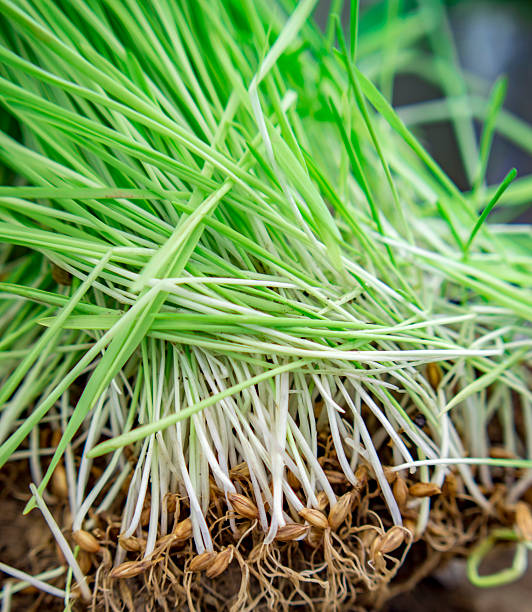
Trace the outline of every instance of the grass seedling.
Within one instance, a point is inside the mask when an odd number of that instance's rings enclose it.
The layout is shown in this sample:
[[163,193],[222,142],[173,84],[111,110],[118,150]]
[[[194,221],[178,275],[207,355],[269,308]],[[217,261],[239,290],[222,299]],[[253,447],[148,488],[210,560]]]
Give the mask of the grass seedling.
[[[503,110],[504,80],[493,89],[459,72],[439,1],[406,10],[402,2],[377,3],[365,12],[351,2],[349,38],[339,24],[342,2],[335,2],[324,34],[312,21],[316,0],[268,2],[112,0],[0,0],[0,102],[7,118],[0,134],[0,266],[0,466],[7,474],[19,461],[29,462],[27,512],[40,510],[61,550],[64,568],[1,568],[20,582],[7,582],[1,595],[6,611],[27,582],[74,607],[78,598],[116,607],[142,591],[151,604],[196,608],[342,609],[364,596],[366,606],[378,605],[416,537],[451,555],[477,544],[469,563],[471,577],[500,530],[517,542],[518,559],[509,577],[523,570],[525,507],[532,474],[531,359],[532,250],[530,229],[490,220],[502,211],[509,219],[532,194],[530,181],[511,170],[501,185],[484,185],[490,147],[497,130],[532,154],[532,130]],[[459,147],[472,183],[470,192],[461,192],[425,147],[417,125],[444,117],[460,132]],[[389,102],[396,77],[406,70],[417,72],[445,92],[445,99],[398,110]],[[486,122],[478,153],[471,128],[473,116]]]

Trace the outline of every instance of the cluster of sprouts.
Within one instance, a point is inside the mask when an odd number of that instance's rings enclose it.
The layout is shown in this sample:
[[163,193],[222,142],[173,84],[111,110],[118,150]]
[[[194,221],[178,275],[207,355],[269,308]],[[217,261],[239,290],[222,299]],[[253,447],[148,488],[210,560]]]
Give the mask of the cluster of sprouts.
[[[172,494],[188,501],[195,553],[215,552],[207,515],[214,490],[225,500],[230,528],[239,537],[231,498],[242,492],[233,472],[245,463],[257,512],[256,527],[267,545],[306,508],[318,508],[322,494],[332,509],[340,496],[318,455],[320,433],[327,432],[347,490],[358,485],[357,469],[362,466],[376,479],[392,524],[403,526],[403,510],[391,485],[390,470],[441,489],[451,469],[459,476],[463,492],[489,515],[494,465],[513,469],[506,500],[515,504],[532,484],[532,420],[530,380],[532,300],[530,227],[484,222],[496,204],[509,215],[532,196],[531,182],[510,172],[499,188],[485,185],[487,158],[495,128],[532,153],[531,129],[501,110],[505,83],[497,83],[490,98],[483,83],[470,92],[445,42],[435,60],[417,42],[438,39],[443,16],[438,2],[421,3],[417,10],[387,14],[386,27],[357,31],[358,9],[353,5],[349,42],[333,15],[323,35],[310,18],[316,2],[203,0],[185,2],[0,0],[0,100],[9,120],[0,136],[0,158],[5,167],[0,194],[1,283],[0,320],[0,465],[28,459],[34,485],[27,511],[38,504],[58,541],[71,573],[87,596],[82,570],[47,507],[49,485],[63,473],[73,533],[91,530],[98,515],[121,507],[121,539],[147,532],[141,558],[150,560],[160,539],[173,531],[173,516],[166,503]],[[472,191],[460,193],[407,126],[445,113],[456,129]],[[395,73],[413,69],[438,83],[449,101],[395,111],[386,98]],[[408,502],[416,513],[415,534],[425,532],[432,498],[423,496]],[[23,579],[58,596],[69,592],[43,582],[56,577],[61,568]],[[480,146],[474,138],[473,115],[485,122]],[[117,546],[113,566],[124,563],[128,551]],[[488,425],[498,423],[501,437],[494,443]],[[368,25],[380,16],[378,5],[367,14]],[[2,564],[0,568],[21,579],[21,573]],[[442,70],[428,70],[433,60]]]

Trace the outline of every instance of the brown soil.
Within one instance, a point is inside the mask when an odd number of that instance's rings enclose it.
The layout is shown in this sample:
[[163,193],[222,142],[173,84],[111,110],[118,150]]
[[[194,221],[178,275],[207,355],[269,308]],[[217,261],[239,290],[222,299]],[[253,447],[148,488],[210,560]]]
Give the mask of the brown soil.
[[[26,516],[21,514],[30,496],[28,487],[29,483],[27,464],[23,462],[14,462],[5,467],[0,474],[0,561],[33,575],[58,566],[59,561],[56,549],[47,525],[37,509]],[[25,611],[31,612],[46,609],[52,611],[63,610],[63,604],[55,597],[39,592],[31,586],[13,596],[11,608],[12,612]],[[1,586],[10,579],[0,573]]]

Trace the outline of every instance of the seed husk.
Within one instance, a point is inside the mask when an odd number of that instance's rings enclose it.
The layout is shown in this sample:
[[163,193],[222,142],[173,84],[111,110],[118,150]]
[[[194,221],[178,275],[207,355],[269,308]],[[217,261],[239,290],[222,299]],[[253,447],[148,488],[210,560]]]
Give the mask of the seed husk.
[[317,507],[317,509],[322,511],[325,510],[329,502],[327,494],[323,491],[319,491],[316,495],[316,498],[318,503],[316,507]]
[[166,549],[168,550],[172,548],[182,544],[187,538],[179,538],[175,533],[171,533],[163,536],[158,539],[156,543],[159,550],[162,549]]
[[416,528],[416,521],[412,519],[404,519],[403,524],[404,528],[408,530],[413,536],[415,536]]
[[351,507],[355,496],[353,491],[350,491],[339,498],[329,512],[328,521],[331,528],[335,531],[344,522],[351,510]]
[[297,540],[304,536],[308,532],[310,528],[309,526],[297,523],[288,523],[278,529],[275,539],[279,541],[290,541]]
[[374,561],[377,556],[382,554],[381,548],[383,535],[377,534],[372,539],[368,537],[368,542],[370,542],[370,556]]
[[78,564],[83,574],[86,575],[90,572],[92,565],[91,554],[83,550],[80,550],[77,559]]
[[368,470],[364,465],[360,465],[356,470],[355,473],[355,477],[357,481],[357,485],[364,485],[367,483],[368,477]]
[[150,520],[150,516],[151,510],[150,506],[148,506],[142,510],[140,521],[142,527],[145,527],[149,524]]
[[316,527],[311,527],[307,536],[305,539],[306,543],[315,548],[321,545],[323,539],[324,533],[323,529],[315,528]]
[[82,599],[82,596],[81,591],[78,585],[76,584],[71,588],[70,593],[70,597],[74,600],[78,600]]
[[243,495],[239,494],[228,494],[228,500],[231,504],[235,512],[241,516],[252,520],[257,519],[259,515],[257,507],[251,500]]
[[449,473],[446,477],[442,487],[442,491],[444,495],[445,495],[451,499],[455,498],[458,492],[458,484],[455,474]]
[[383,471],[386,479],[389,484],[392,485],[396,480],[398,476],[396,471],[395,471],[389,466],[383,466]]
[[244,520],[238,525],[234,534],[234,535],[236,539],[240,538],[244,534],[252,527],[252,521],[248,520]]
[[304,508],[299,511],[299,515],[312,526],[321,529],[326,529],[329,525],[327,517],[319,510],[311,508]]
[[395,550],[403,543],[405,536],[404,529],[398,526],[393,526],[384,534],[380,535],[380,547],[379,549],[381,553],[385,554]]
[[288,469],[287,472],[287,481],[289,485],[294,491],[298,491],[301,487],[301,484],[299,480],[292,471]]
[[227,568],[233,557],[233,547],[229,547],[224,550],[216,554],[216,556],[214,560],[208,568],[205,575],[209,578],[214,578],[218,576],[224,572]]
[[176,494],[168,493],[166,496],[166,509],[169,514],[174,514],[178,508],[179,502],[178,497]]
[[359,496],[366,485],[368,480],[368,469],[364,465],[360,465],[355,472],[356,483],[354,489],[355,493]]
[[426,372],[427,378],[430,384],[435,391],[441,382],[443,376],[441,368],[438,363],[432,362],[428,362],[426,368]]
[[65,467],[60,463],[56,467],[52,475],[51,483],[51,487],[54,494],[57,498],[62,499],[66,499],[68,496],[68,485]]
[[134,577],[142,573],[146,570],[148,566],[145,561],[126,561],[121,564],[112,570],[110,574],[111,578],[120,579],[125,579]]
[[93,536],[100,540],[104,539],[106,536],[106,534],[104,530],[98,527],[95,527],[91,532]]
[[380,536],[375,528],[371,528],[369,529],[365,529],[359,533],[358,537],[362,543],[363,547],[366,549],[372,549],[374,541]]
[[400,510],[404,509],[408,498],[408,487],[404,479],[400,477],[398,477],[393,484],[393,489],[392,489],[394,497],[398,505]]
[[76,530],[72,535],[73,540],[77,543],[82,550],[91,553],[97,553],[100,549],[100,544],[96,538],[90,532],[83,530]]
[[247,462],[241,462],[233,467],[230,471],[231,478],[248,479],[250,476],[249,468]]
[[440,494],[441,490],[438,486],[433,483],[427,482],[419,482],[414,484],[409,487],[409,494],[414,497],[419,497],[419,498],[432,496]]
[[175,525],[173,529],[172,534],[176,537],[176,541],[184,541],[189,539],[192,535],[192,523],[190,518],[186,518]]
[[210,567],[214,561],[217,556],[217,553],[212,551],[206,551],[202,553],[195,556],[191,561],[188,567],[189,571],[198,572],[203,571]]
[[521,535],[524,539],[528,541],[532,541],[532,513],[530,507],[526,502],[521,501],[516,504],[515,509],[515,519],[516,525]]
[[140,552],[143,548],[144,540],[134,537],[129,537],[119,536],[118,540],[121,547],[125,550],[129,552]]
[[331,485],[339,484],[343,484],[347,482],[347,479],[344,473],[336,470],[324,470],[325,475],[327,479]]

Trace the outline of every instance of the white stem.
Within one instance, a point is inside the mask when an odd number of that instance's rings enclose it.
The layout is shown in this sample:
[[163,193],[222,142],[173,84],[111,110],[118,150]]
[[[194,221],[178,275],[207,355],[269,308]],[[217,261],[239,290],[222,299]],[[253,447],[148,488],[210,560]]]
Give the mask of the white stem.
[[[66,592],[45,582],[37,577],[34,577],[22,571],[0,562],[0,570],[22,582],[18,585],[12,585],[12,583],[6,583],[6,588],[8,584],[11,586],[10,593],[13,594],[29,585],[31,585],[42,591],[57,597],[64,599],[66,595]],[[64,573],[64,568],[58,568],[61,570],[51,570],[40,575],[41,578],[54,578]],[[5,599],[5,594],[3,594],[1,599]]]
[[159,457],[157,441],[155,439],[154,446],[154,450],[151,465],[151,485],[150,515],[146,548],[144,554],[144,558],[148,558],[154,550],[157,537],[157,532],[159,517],[159,505],[160,501],[159,480]]
[[148,448],[145,460],[140,484],[135,509],[129,526],[124,533],[124,537],[131,537],[135,531],[140,521],[147,489],[149,476],[151,469],[151,464],[154,442],[154,436],[152,435],[149,439]]
[[58,544],[79,585],[83,599],[88,600],[91,598],[91,592],[87,584],[86,579],[81,570],[68,544],[61,531],[47,507],[43,499],[34,484],[30,484],[30,489],[43,516]]
[[396,525],[402,525],[402,518],[398,506],[384,473],[381,463],[374,446],[371,437],[361,416],[358,412],[343,384],[339,380],[338,384],[344,398],[351,409],[357,423],[364,445],[369,456],[370,462],[372,466],[393,520]]
[[94,410],[94,414],[91,417],[89,429],[78,472],[77,479],[76,502],[76,508],[81,507],[86,484],[88,480],[90,469],[93,461],[87,457],[87,453],[94,445],[95,441],[99,436],[108,412],[102,415],[102,410],[106,396],[102,394]]

